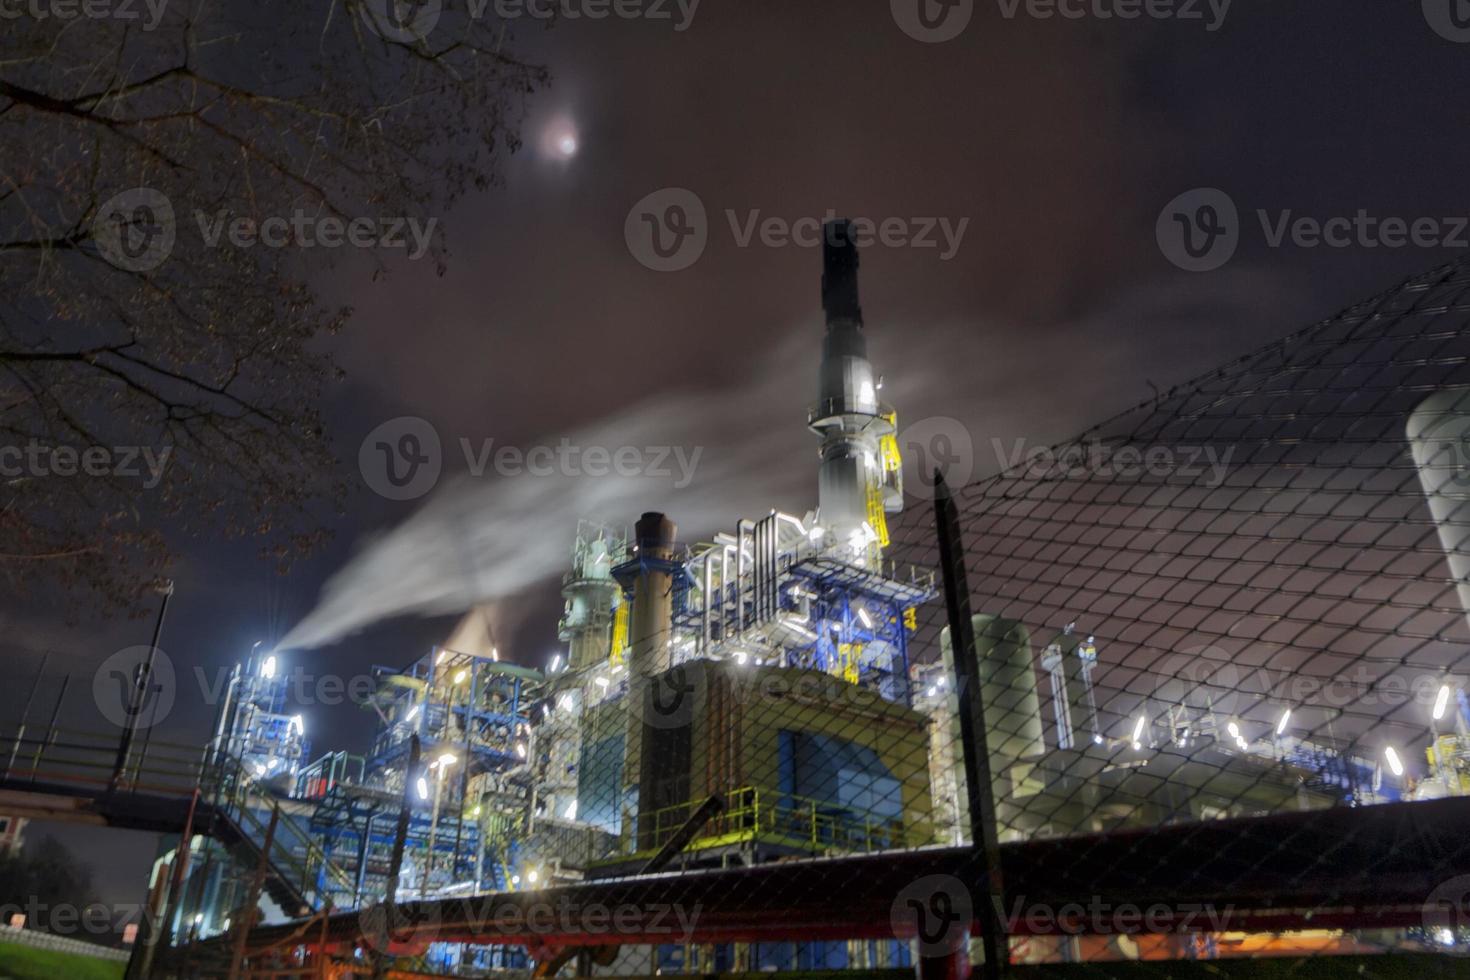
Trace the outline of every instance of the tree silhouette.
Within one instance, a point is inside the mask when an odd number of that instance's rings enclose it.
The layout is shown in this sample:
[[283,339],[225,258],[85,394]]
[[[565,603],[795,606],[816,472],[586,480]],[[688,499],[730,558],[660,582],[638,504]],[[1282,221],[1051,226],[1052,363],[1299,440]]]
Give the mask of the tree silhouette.
[[[0,34],[0,568],[14,591],[59,580],[134,612],[163,576],[176,533],[252,537],[281,564],[309,551],[323,539],[321,509],[342,502],[345,492],[320,415],[321,398],[340,373],[319,341],[345,324],[351,310],[327,306],[318,292],[319,273],[349,253],[369,257],[376,277],[392,268],[405,227],[426,228],[463,192],[497,183],[503,156],[516,148],[524,100],[546,78],[543,70],[512,57],[510,33],[475,0],[296,2],[292,0],[194,0],[155,7],[120,3],[104,18],[33,19],[29,7]],[[442,273],[448,250],[435,232],[425,255]],[[331,228],[358,228],[357,244],[329,244]]]

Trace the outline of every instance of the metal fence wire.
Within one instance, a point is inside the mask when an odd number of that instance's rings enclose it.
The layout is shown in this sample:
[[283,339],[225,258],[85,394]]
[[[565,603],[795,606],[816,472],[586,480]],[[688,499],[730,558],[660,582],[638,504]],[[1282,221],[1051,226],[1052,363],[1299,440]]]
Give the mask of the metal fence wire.
[[[1432,272],[1168,392],[994,477],[949,491],[911,479],[901,514],[878,492],[863,532],[834,545],[811,519],[773,513],[700,544],[681,543],[670,519],[646,514],[632,533],[584,525],[565,581],[564,651],[543,674],[450,644],[384,681],[370,704],[381,725],[371,758],[348,765],[332,756],[302,770],[286,808],[314,828],[345,885],[310,924],[266,925],[239,946],[224,926],[212,941],[246,952],[249,969],[284,976],[327,949],[336,975],[399,971],[464,975],[664,975],[824,970],[959,977],[970,967],[1022,976],[1452,976],[1470,950],[1470,701],[1470,301],[1470,266],[1461,262]],[[889,470],[902,441],[885,428],[872,466]],[[221,910],[191,909],[205,943]]]
[[[1407,950],[1465,951],[1465,843],[1452,833],[1406,867],[1403,850],[1463,818],[1463,809],[1402,810],[1398,830],[1386,834],[1370,817],[1370,806],[1463,797],[1470,789],[1467,616],[1470,607],[1470,371],[1466,265],[1459,263],[1431,272],[1165,393],[955,495],[981,666],[998,835],[1004,843],[1105,834],[1128,843],[1100,874],[1156,878],[1159,922],[1128,924],[1118,908],[1072,910],[1070,922],[1054,905],[1007,904],[1013,933],[1033,913],[1043,935],[1011,941],[1014,962]],[[951,672],[941,660],[916,668],[918,704],[944,703],[935,717],[932,820],[939,840],[966,840],[965,793],[945,785],[956,748]],[[918,564],[934,563],[933,529],[914,513],[895,530],[894,557]],[[920,606],[917,647],[948,652],[944,609]],[[1226,818],[1268,818],[1218,833],[1208,823]],[[1087,856],[1082,843],[1050,852],[1060,863]],[[1035,891],[1035,879],[1006,882],[1008,897]],[[1341,809],[1331,822],[1286,816]],[[1105,904],[1081,882],[1072,900]],[[1268,923],[1268,911],[1289,931],[1242,929]],[[1239,892],[1251,905],[1229,908]]]

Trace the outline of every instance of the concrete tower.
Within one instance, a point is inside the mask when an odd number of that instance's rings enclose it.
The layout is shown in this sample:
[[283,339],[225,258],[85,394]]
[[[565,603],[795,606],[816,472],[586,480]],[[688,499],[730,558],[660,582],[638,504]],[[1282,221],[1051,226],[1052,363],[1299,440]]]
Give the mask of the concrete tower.
[[822,438],[819,480],[820,520],[831,536],[827,544],[834,549],[851,551],[858,560],[868,556],[878,536],[875,523],[882,524],[882,514],[900,510],[902,494],[886,474],[880,446],[883,437],[893,435],[892,419],[879,407],[876,376],[868,359],[857,282],[859,258],[849,221],[842,219],[827,223],[823,230],[824,254],[822,297],[826,326],[820,370],[818,402],[809,416],[809,427]]

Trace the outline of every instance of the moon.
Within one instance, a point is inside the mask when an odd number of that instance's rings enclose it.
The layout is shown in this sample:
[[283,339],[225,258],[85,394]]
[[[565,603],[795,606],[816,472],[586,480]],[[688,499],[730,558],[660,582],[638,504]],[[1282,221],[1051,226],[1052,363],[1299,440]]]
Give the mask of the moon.
[[582,148],[578,128],[573,120],[568,115],[559,115],[547,122],[542,130],[538,141],[540,151],[543,157],[552,160],[565,162],[574,158]]

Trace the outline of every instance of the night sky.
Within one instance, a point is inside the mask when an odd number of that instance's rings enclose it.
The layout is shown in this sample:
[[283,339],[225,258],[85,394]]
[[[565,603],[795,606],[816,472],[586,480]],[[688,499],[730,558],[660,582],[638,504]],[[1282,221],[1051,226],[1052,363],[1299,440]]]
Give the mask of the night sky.
[[[1470,214],[1464,186],[1470,134],[1457,108],[1470,80],[1470,46],[1437,35],[1418,3],[1344,0],[1233,4],[1216,31],[1203,20],[1034,19],[996,0],[977,0],[969,27],[952,42],[925,44],[900,31],[888,4],[871,0],[704,0],[682,32],[670,21],[582,20],[519,28],[520,54],[549,65],[555,82],[534,96],[503,186],[469,198],[441,220],[451,253],[444,277],[428,263],[396,262],[386,281],[349,262],[320,286],[358,311],[333,347],[348,376],[327,406],[339,455],[355,491],[328,549],[281,578],[247,544],[184,540],[162,646],[182,670],[217,670],[306,618],[334,573],[344,589],[392,570],[411,583],[432,567],[423,615],[394,616],[290,659],[314,672],[350,675],[416,658],[446,634],[455,602],[491,598],[503,655],[539,667],[555,647],[558,569],[580,516],[630,523],[642,509],[667,509],[688,540],[776,507],[801,514],[815,504],[815,438],[803,427],[821,345],[818,249],[739,244],[725,216],[935,218],[969,222],[956,253],[876,245],[864,251],[861,284],[872,357],[903,420],[955,418],[970,434],[975,476],[999,468],[991,440],[1048,444],[1206,369],[1456,255],[1463,247],[1271,247],[1256,215],[1447,217]],[[703,447],[693,483],[604,490],[587,480],[544,487],[485,477],[456,480],[458,438],[527,447],[561,440]],[[405,414],[430,420],[446,445],[446,473],[429,498],[401,503],[374,496],[358,473],[358,446],[374,427]],[[662,274],[641,266],[625,244],[624,224],[635,201],[670,186],[695,192],[709,211],[709,247],[690,269]],[[1225,190],[1242,215],[1239,251],[1223,269],[1183,272],[1161,252],[1154,227],[1167,201],[1200,186]],[[148,621],[66,624],[59,609],[11,615],[6,651],[29,672],[47,648],[89,687],[91,670],[117,648],[148,641]],[[148,838],[67,830],[111,901],[138,900]],[[364,747],[371,720],[351,706],[306,710],[315,750]],[[454,522],[545,525],[535,546],[455,549]],[[159,737],[202,742],[210,714],[188,677]],[[371,549],[416,513],[420,533],[380,560]]]

